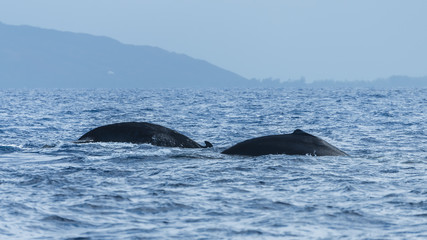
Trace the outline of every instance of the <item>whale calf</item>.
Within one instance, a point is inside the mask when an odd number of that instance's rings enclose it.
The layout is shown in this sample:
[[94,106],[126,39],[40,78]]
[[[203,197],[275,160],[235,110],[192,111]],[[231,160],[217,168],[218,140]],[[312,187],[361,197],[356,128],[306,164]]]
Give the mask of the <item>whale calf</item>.
[[205,147],[199,144],[186,136],[179,133],[171,129],[155,124],[144,122],[122,122],[98,127],[86,133],[78,139],[77,143],[98,142],[121,142],[141,144],[145,143],[158,146],[169,147],[192,148],[203,148],[212,147],[211,143],[205,140]]
[[291,134],[273,135],[260,137],[247,140],[239,143],[221,152],[224,154],[237,155],[256,156],[272,154],[302,155],[325,156],[348,156],[347,154],[323,140],[317,137],[307,133],[299,129],[297,129]]

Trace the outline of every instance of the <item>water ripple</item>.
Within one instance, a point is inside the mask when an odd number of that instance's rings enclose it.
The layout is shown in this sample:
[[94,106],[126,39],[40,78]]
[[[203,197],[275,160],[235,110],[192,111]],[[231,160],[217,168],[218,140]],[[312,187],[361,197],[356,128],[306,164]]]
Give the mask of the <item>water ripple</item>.
[[[427,183],[426,89],[408,90],[337,89],[255,89],[193,90],[183,89],[149,90],[136,89],[120,90],[0,90],[0,219],[0,237],[7,239],[140,239],[284,239],[424,239],[427,234],[427,207],[425,187]],[[97,126],[122,121],[147,121],[173,128],[199,142],[207,140],[215,145],[210,149],[183,149],[158,147],[145,144],[101,143],[79,144],[72,143],[87,131]],[[219,153],[229,146],[248,138],[271,134],[291,133],[297,127],[322,138],[349,153],[352,157],[322,157],[274,155],[255,157],[226,156]]]

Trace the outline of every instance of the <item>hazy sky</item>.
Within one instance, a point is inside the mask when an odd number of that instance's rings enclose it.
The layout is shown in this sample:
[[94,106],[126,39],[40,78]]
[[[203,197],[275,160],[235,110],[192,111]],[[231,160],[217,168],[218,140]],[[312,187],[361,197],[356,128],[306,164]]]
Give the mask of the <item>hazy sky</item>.
[[53,29],[87,33],[111,37],[125,43],[156,46],[193,57],[205,60],[249,78],[261,78],[272,77],[284,80],[304,77],[308,80],[328,79],[347,80],[367,80],[395,75],[427,76],[427,0],[293,0],[98,0],[74,0],[70,1],[48,0],[0,0],[0,21],[7,24],[23,24]]

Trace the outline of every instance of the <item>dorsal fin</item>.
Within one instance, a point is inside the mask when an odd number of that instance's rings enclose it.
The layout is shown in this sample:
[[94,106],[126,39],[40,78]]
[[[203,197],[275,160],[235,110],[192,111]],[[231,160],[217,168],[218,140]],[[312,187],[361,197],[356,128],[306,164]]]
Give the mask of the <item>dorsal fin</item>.
[[204,147],[202,145],[202,149],[203,148],[210,148],[214,146],[208,141],[204,141],[205,145]]
[[297,130],[293,130],[295,131],[291,134],[296,135],[311,135],[299,129],[295,129]]

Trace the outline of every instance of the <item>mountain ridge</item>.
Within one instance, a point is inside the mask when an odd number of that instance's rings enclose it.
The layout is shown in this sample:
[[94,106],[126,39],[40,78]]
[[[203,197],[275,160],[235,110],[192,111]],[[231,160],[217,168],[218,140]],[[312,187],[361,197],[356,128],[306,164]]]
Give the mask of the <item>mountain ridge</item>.
[[13,26],[0,23],[0,66],[4,68],[0,72],[3,87],[67,87],[106,88],[113,87],[132,88],[136,87],[145,88],[190,87],[236,87],[250,83],[247,79],[237,74],[209,63],[203,60],[192,58],[186,55],[167,51],[157,47],[124,44],[114,39],[102,36],[95,36],[83,33],[76,33],[46,29],[28,26]]
[[168,51],[156,46],[124,44],[117,40],[103,36],[48,29],[24,25],[17,26],[0,23],[0,88],[218,88],[251,87],[317,88],[328,87],[372,87],[379,88],[402,87],[427,87],[427,76],[413,77],[395,75],[390,77],[368,81],[349,81],[321,80],[308,82],[304,79],[283,81],[271,78],[263,79],[249,79],[200,59],[196,59],[184,54]]

